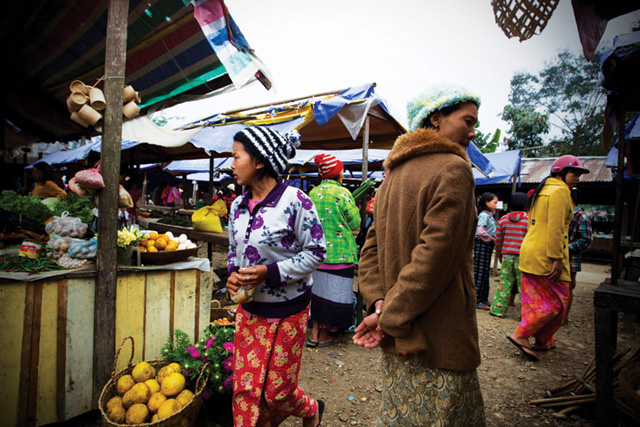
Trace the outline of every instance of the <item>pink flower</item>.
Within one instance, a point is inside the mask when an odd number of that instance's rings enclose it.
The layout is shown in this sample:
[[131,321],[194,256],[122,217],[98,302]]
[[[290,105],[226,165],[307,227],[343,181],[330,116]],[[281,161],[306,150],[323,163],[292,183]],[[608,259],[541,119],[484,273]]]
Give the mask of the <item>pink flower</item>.
[[228,352],[231,353],[233,353],[234,349],[234,346],[232,342],[227,342],[223,344],[223,348]]
[[196,359],[200,357],[200,353],[194,346],[190,346],[185,349],[189,350],[191,358],[196,358]]
[[216,339],[215,336],[212,336],[212,337],[208,339],[206,343],[206,347],[207,349],[211,347]]
[[224,380],[223,385],[225,389],[229,390],[232,388],[233,384],[233,375],[230,375]]
[[233,356],[229,356],[228,358],[223,361],[222,366],[224,370],[228,372],[232,372],[233,368]]

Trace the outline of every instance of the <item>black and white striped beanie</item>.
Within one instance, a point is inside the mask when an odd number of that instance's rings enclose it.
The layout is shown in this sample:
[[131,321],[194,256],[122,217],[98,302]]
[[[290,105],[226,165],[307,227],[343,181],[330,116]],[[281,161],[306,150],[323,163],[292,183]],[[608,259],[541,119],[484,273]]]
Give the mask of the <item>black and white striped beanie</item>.
[[289,160],[295,156],[296,152],[296,148],[300,146],[301,135],[296,131],[291,131],[284,135],[277,131],[267,127],[255,126],[250,126],[235,134],[234,140],[249,146],[252,152],[258,159],[261,162],[276,175],[280,175],[284,172]]

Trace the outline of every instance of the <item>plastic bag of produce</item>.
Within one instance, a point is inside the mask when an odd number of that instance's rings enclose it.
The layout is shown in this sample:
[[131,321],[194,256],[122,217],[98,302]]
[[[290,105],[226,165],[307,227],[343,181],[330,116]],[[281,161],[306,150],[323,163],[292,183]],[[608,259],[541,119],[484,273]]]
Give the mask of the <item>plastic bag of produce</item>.
[[71,258],[82,259],[91,259],[96,258],[97,254],[97,238],[95,237],[87,240],[81,239],[71,239],[66,255]]
[[86,234],[89,228],[87,224],[83,223],[79,218],[62,215],[62,217],[56,217],[45,225],[45,230],[49,235],[54,234],[63,237],[67,236],[77,238],[83,238]]
[[57,260],[59,264],[66,268],[71,269],[87,267],[93,267],[95,264],[95,262],[88,260],[78,259],[69,257],[64,255]]
[[132,199],[130,195],[122,185],[120,185],[119,188],[119,207],[122,208],[133,208],[134,204]]
[[72,177],[69,181],[69,189],[76,194],[81,197],[87,197],[90,195],[89,191],[77,183],[75,177]]
[[220,217],[227,215],[227,208],[225,202],[220,199],[210,206],[206,206],[196,211],[192,216],[193,228],[198,231],[215,232],[219,233],[223,232]]
[[54,233],[50,235],[50,239],[47,245],[52,250],[53,258],[57,259],[66,254],[69,250],[72,239],[70,236],[62,237]]
[[98,169],[92,168],[93,169],[88,169],[77,172],[74,177],[77,184],[88,189],[96,190],[104,187],[104,182],[103,178]]

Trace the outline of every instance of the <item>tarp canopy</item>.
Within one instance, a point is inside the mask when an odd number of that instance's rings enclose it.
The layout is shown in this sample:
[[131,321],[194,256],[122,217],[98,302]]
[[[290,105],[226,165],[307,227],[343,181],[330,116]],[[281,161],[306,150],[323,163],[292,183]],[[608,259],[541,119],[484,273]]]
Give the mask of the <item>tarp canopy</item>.
[[481,173],[475,168],[472,169],[476,185],[482,185],[495,184],[505,182],[512,182],[514,175],[518,173],[521,167],[521,150],[514,150],[512,151],[508,151],[496,153],[489,153],[485,155],[494,167],[494,170],[491,176],[486,176]]
[[[198,159],[196,160],[185,160],[173,161],[163,168],[164,171],[175,173],[196,173],[209,172],[210,164],[210,159]],[[218,158],[214,160],[214,170],[221,168],[226,168],[230,167],[233,158]]]
[[230,153],[235,133],[244,128],[252,125],[269,126],[283,133],[294,129],[300,132],[302,139],[302,149],[336,150],[361,148],[365,119],[369,117],[369,135],[371,148],[390,149],[397,137],[407,130],[389,113],[384,101],[375,94],[374,84],[366,84],[339,91],[322,94],[318,94],[273,105],[260,106],[214,116],[196,123],[185,126],[183,130],[198,127],[203,130],[190,140],[195,145],[203,148],[208,152],[226,155]]
[[[70,120],[66,104],[70,82],[77,79],[94,86],[104,76],[105,44],[109,0],[84,1],[66,0],[50,1],[38,0],[28,2],[9,2],[4,7],[0,25],[5,57],[4,75],[5,109],[8,122],[5,126],[6,145],[16,146],[31,142],[78,139],[79,135],[88,135],[87,130]],[[263,66],[253,53],[221,0],[202,0],[194,7],[184,0],[130,0],[127,36],[127,52],[125,82],[141,93],[142,108],[182,95],[201,95],[225,87],[239,87],[258,78],[265,86],[271,87],[262,70]]]

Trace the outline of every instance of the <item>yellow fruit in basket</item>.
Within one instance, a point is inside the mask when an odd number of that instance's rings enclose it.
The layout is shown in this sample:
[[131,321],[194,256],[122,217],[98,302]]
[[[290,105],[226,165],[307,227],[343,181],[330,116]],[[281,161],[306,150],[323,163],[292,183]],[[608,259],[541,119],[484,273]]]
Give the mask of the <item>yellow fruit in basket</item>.
[[143,246],[140,247],[140,252],[147,252],[147,248]]
[[153,231],[149,233],[148,238],[148,239],[152,240],[156,240],[159,236],[159,234],[157,232]]
[[149,388],[151,392],[151,394],[158,393],[160,390],[160,386],[159,382],[155,379],[150,379],[146,381],[145,382],[145,383]]
[[122,397],[123,407],[126,409],[130,408],[134,403],[131,398],[131,390],[128,390]]
[[164,234],[159,234],[158,238],[160,239],[161,238],[165,240],[167,242],[169,242],[171,240],[169,235],[162,233]]
[[151,253],[155,253],[159,251],[158,250],[155,246],[150,246],[147,248],[147,252]]
[[174,399],[168,399],[161,404],[157,413],[159,421],[170,416],[179,411],[183,408],[178,401]]
[[184,407],[193,399],[194,395],[190,390],[186,389],[176,396],[176,400]]
[[158,238],[155,242],[155,246],[158,250],[162,250],[166,248],[167,244],[167,240],[166,240],[162,238]]
[[179,373],[181,369],[179,364],[175,363],[171,363],[173,364],[166,365],[158,370],[158,373],[155,379],[157,380],[159,384],[162,384],[163,380],[167,377],[172,373]]
[[149,399],[151,395],[151,392],[148,386],[144,383],[138,383],[127,393],[130,393],[130,399],[134,404],[139,403],[145,404]]
[[106,411],[106,415],[108,419],[117,424],[122,424],[125,422],[126,416],[126,411],[124,407],[120,405],[121,406],[116,406]]
[[178,373],[172,373],[163,380],[161,384],[161,391],[164,395],[168,397],[172,397],[178,395],[185,387],[186,382],[185,378],[182,374]]
[[174,370],[174,372],[180,373],[180,372],[182,369],[181,365],[176,362],[174,362],[167,365],[170,367]]
[[126,412],[126,424],[140,424],[145,423],[149,416],[149,411],[147,407],[143,404],[137,403],[130,407]]
[[167,251],[177,251],[178,249],[178,243],[174,241],[170,241],[167,245],[165,249]]
[[147,406],[151,413],[156,413],[158,410],[161,404],[165,402],[168,398],[161,393],[159,392],[152,395],[147,403]]
[[114,396],[107,402],[105,407],[107,410],[111,410],[113,408],[118,406],[123,407],[122,397],[118,396]]
[[154,423],[159,421],[158,415],[156,414],[154,414],[151,418],[150,423]]
[[152,379],[156,376],[156,370],[148,362],[142,361],[135,365],[133,369],[131,374],[133,378],[136,382],[143,382],[147,380]]
[[123,395],[135,385],[135,381],[131,375],[122,375],[116,382],[116,390],[118,394]]

